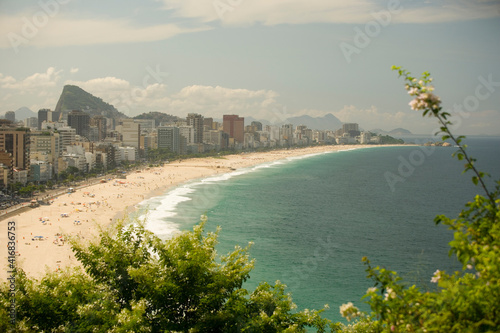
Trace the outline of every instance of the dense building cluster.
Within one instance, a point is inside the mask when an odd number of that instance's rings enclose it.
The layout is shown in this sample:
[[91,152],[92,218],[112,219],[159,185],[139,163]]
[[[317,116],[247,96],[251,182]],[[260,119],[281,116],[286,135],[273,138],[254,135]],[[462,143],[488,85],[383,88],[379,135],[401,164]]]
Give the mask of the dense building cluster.
[[371,138],[370,133],[360,132],[357,123],[344,124],[339,130],[315,130],[303,125],[295,126],[291,124],[273,125],[264,125],[256,120],[245,126],[245,119],[237,115],[224,115],[222,122],[194,113],[189,113],[184,120],[162,123],[154,119],[114,119],[99,115],[93,116],[86,111],[74,110],[58,112],[47,109],[40,109],[37,117],[27,118],[22,124],[15,122],[15,112],[7,112],[0,126],[0,184],[6,186],[11,183],[45,182],[52,179],[57,179],[57,175],[71,167],[87,172],[97,167],[103,170],[118,166],[122,163],[134,163],[145,159],[151,150],[164,150],[180,155],[185,155],[225,150],[236,151],[250,149],[301,146],[316,144],[344,144],[376,142],[377,137]]

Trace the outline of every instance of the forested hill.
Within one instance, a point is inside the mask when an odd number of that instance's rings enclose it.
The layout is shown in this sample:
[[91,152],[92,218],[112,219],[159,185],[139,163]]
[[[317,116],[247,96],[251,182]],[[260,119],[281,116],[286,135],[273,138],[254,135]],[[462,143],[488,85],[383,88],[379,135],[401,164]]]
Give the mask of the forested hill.
[[180,118],[176,116],[170,115],[162,112],[152,111],[153,112],[144,113],[140,115],[134,117],[134,119],[154,119],[155,121],[155,126],[158,126],[163,123],[176,122],[181,120],[185,120],[185,118]]
[[77,86],[71,85],[66,85],[64,87],[54,112],[70,111],[73,110],[81,110],[86,112],[93,116],[100,115],[110,118],[129,118],[126,115],[118,111],[114,106],[104,102],[101,98],[94,96]]

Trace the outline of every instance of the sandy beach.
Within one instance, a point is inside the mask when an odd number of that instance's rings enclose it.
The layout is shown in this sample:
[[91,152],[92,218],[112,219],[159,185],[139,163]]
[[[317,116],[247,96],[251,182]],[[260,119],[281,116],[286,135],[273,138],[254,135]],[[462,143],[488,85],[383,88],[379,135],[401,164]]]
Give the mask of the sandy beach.
[[[64,267],[78,265],[70,246],[67,242],[67,237],[76,235],[84,240],[92,239],[99,234],[99,225],[105,229],[118,219],[123,217],[145,199],[163,194],[169,189],[190,180],[229,172],[238,169],[295,156],[358,148],[378,147],[379,146],[325,146],[255,153],[245,153],[217,158],[198,158],[172,162],[161,167],[149,168],[127,173],[126,179],[110,179],[105,183],[101,183],[77,190],[73,193],[66,193],[55,198],[51,205],[37,207],[8,218],[0,216],[0,244],[8,243],[7,221],[16,221],[16,260],[30,277],[40,277],[46,272],[58,271]],[[4,282],[7,277],[7,249],[5,245],[0,255],[2,268],[0,280]]]

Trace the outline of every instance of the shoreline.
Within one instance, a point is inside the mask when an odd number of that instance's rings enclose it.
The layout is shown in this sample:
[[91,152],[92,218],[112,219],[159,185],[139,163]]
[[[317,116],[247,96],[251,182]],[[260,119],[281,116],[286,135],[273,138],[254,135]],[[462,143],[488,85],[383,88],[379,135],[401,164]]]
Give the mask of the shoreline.
[[[212,157],[187,159],[166,164],[161,167],[145,168],[128,173],[126,179],[106,177],[107,182],[93,184],[82,188],[73,193],[65,193],[54,197],[51,205],[12,212],[15,216],[2,216],[0,222],[5,230],[0,233],[0,244],[7,244],[7,221],[16,221],[16,261],[30,277],[39,278],[46,272],[52,272],[79,264],[63,235],[75,237],[85,240],[96,238],[100,228],[108,228],[118,220],[126,218],[135,211],[140,203],[151,198],[163,195],[169,190],[189,181],[233,172],[240,169],[288,158],[357,149],[396,146],[401,145],[357,145],[355,146],[321,146],[253,153],[243,153],[216,158]],[[7,281],[7,249],[0,253],[2,270],[1,281]],[[61,215],[66,213],[68,217]]]

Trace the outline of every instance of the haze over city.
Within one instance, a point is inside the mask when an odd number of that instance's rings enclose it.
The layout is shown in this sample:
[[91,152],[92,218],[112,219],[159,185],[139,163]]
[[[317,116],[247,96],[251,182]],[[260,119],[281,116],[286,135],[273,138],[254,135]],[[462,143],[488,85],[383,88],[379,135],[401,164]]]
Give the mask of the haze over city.
[[401,65],[416,75],[424,71],[430,71],[444,108],[461,109],[458,130],[461,134],[500,135],[500,39],[500,1],[388,1],[358,0],[349,2],[316,0],[311,2],[288,0],[279,2],[214,0],[204,1],[89,1],[47,0],[28,2],[0,1],[0,115],[25,106],[35,112],[43,108],[54,109],[64,84],[76,85],[109,103],[130,117],[149,111],[159,111],[182,117],[192,111],[215,119],[233,113],[257,119],[270,119],[277,113],[290,116],[307,115],[315,117],[331,113],[342,121],[359,123],[367,129],[380,128],[387,131],[401,126],[415,133],[430,134],[436,126],[408,107],[409,100],[396,73],[390,70],[392,65]]

